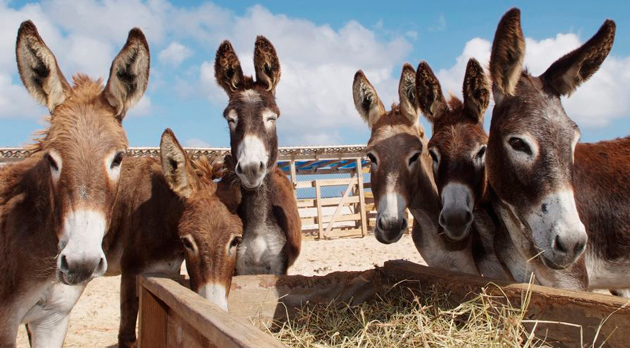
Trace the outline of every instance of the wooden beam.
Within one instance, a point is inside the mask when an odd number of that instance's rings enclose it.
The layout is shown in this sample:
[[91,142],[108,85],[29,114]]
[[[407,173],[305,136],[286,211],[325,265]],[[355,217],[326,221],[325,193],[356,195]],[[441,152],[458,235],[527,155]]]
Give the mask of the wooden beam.
[[168,312],[168,306],[152,293],[146,289],[142,288],[140,292],[139,307],[139,348],[168,348],[167,340]]
[[332,229],[335,222],[342,210],[344,205],[344,202],[348,197],[351,191],[354,186],[351,182],[346,189],[333,215],[324,233],[324,237],[326,237],[326,234],[330,232]]
[[321,200],[321,190],[319,182],[319,180],[315,180],[316,198],[317,211],[318,233],[318,237],[321,241],[323,234],[323,218]]
[[365,195],[363,181],[363,173],[361,159],[356,159],[356,168],[358,179],[359,200],[361,219],[361,226],[362,236],[366,236],[368,232],[367,220],[366,216]]
[[[234,317],[209,301],[203,298],[189,289],[170,279],[153,277],[147,278],[141,276],[140,281],[143,291],[149,292],[167,306],[168,310],[175,313],[193,329],[219,348],[251,348],[255,347],[266,348],[276,348],[285,347],[280,342],[258,329]],[[145,332],[144,339],[148,339],[150,335],[160,336],[161,334],[157,329]],[[198,341],[195,335],[189,333],[188,336]],[[164,347],[159,345],[151,346],[159,348]],[[146,313],[142,320],[147,320]],[[168,327],[164,325],[164,333]],[[146,345],[142,347],[150,347]]]

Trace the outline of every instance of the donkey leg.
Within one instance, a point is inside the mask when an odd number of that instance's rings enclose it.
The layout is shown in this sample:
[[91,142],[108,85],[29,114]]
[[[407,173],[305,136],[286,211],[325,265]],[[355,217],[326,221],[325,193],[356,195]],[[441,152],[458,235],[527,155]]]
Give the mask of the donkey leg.
[[28,328],[31,346],[35,348],[48,347],[62,347],[67,331],[70,312],[80,297],[87,284],[71,286],[58,283],[53,285],[48,296],[43,301],[34,308],[36,312],[46,313],[40,317],[39,315],[28,323]]
[[122,274],[121,281],[120,303],[121,317],[118,339],[119,344],[119,348],[136,346],[136,325],[138,312],[139,300],[136,290],[137,288],[137,274]]

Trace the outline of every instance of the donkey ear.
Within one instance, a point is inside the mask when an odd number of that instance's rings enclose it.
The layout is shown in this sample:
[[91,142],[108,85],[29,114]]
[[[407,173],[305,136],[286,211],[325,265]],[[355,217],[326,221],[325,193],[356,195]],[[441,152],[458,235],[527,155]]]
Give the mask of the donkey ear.
[[353,85],[353,96],[355,107],[364,120],[367,122],[369,127],[372,128],[379,118],[385,113],[385,109],[375,89],[364,74],[362,70],[359,70],[355,75]]
[[59,69],[56,59],[54,55],[44,42],[40,36],[35,25],[30,20],[22,23],[18,31],[16,46],[16,58],[20,77],[24,85],[31,95],[40,103],[48,107],[51,114],[57,106],[64,102],[71,92],[71,87]]
[[426,61],[422,61],[418,66],[415,79],[416,85],[416,92],[419,106],[426,118],[433,123],[437,120],[448,107],[444,98],[439,81]]
[[501,20],[496,31],[492,48],[490,62],[490,71],[493,83],[493,93],[495,102],[499,102],[505,95],[513,95],[517,84],[520,78],[525,54],[525,40],[522,31],[520,20],[520,9],[514,8],[505,13]]
[[419,116],[418,103],[416,93],[416,85],[415,81],[416,75],[414,68],[406,62],[403,67],[399,84],[399,95],[401,110],[404,116],[408,118],[414,125],[418,120]]
[[269,40],[262,36],[258,36],[255,43],[254,62],[257,83],[258,82],[265,84],[268,91],[275,92],[275,89],[280,80],[281,72],[280,63],[275,49]]
[[243,73],[240,62],[230,42],[226,40],[218,48],[215,59],[215,77],[217,84],[223,88],[228,95],[228,96],[241,88],[244,81]]
[[463,90],[464,105],[469,115],[476,119],[479,123],[483,123],[484,115],[489,104],[490,94],[490,88],[483,69],[476,59],[470,58],[468,62],[464,79]]
[[611,50],[614,40],[616,28],[615,22],[611,20],[606,20],[597,33],[588,41],[580,47],[557,60],[541,75],[541,79],[549,86],[555,90],[560,95],[570,95],[582,83],[589,79],[599,68]]
[[144,94],[148,85],[150,65],[150,53],[148,44],[146,38],[140,29],[134,28],[129,33],[127,41],[124,46],[114,60],[110,69],[110,75],[104,93],[107,100],[116,110],[116,117],[122,121],[128,110],[138,103]]
[[160,146],[160,152],[163,174],[171,189],[178,195],[182,197],[189,197],[193,191],[193,183],[195,179],[194,174],[189,173],[186,153],[179,143],[171,129],[167,128],[162,134]]

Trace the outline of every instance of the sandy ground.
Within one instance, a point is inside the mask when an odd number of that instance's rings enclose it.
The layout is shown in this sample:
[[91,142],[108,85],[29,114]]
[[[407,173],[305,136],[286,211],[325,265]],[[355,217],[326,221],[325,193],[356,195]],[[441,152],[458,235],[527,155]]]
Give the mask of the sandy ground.
[[[290,274],[316,275],[322,275],[335,271],[348,271],[363,270],[371,268],[375,265],[382,265],[386,260],[403,259],[424,264],[409,235],[405,235],[399,242],[391,245],[385,245],[378,242],[372,235],[362,238],[315,241],[304,241],[300,257],[289,271]],[[71,314],[69,328],[64,347],[116,347],[118,327],[120,318],[119,309],[119,295],[120,277],[108,277],[93,280],[87,287]],[[25,330],[21,326],[18,338],[18,347],[28,347],[28,342]]]

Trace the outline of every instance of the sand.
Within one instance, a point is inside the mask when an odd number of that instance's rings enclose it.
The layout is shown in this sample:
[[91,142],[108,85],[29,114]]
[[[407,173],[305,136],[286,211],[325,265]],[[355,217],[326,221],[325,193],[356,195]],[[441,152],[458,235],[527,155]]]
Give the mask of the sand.
[[[382,265],[386,260],[403,259],[424,264],[409,235],[405,235],[399,242],[389,245],[380,244],[372,235],[362,238],[315,241],[311,240],[303,242],[300,256],[288,273],[292,274],[315,275],[323,275],[335,271],[357,271],[371,268],[375,265]],[[91,281],[71,314],[69,327],[64,347],[116,347],[118,327],[120,318],[119,307],[119,297],[120,277],[105,277]],[[23,325],[18,334],[18,347],[28,347],[28,340]]]

